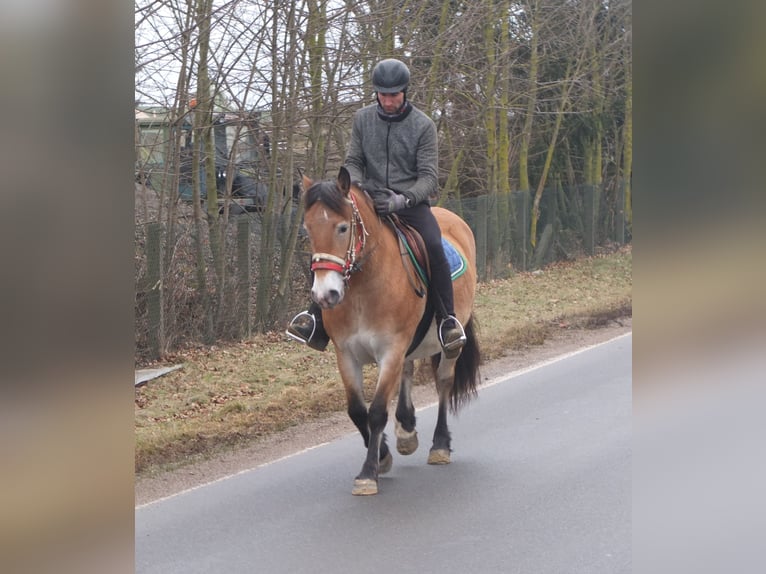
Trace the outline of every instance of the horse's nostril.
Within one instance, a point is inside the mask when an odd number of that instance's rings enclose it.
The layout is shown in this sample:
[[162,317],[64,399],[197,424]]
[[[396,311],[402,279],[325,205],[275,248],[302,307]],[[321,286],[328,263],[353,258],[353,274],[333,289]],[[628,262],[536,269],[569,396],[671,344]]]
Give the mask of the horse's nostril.
[[312,300],[318,304],[323,308],[331,308],[338,304],[342,299],[342,295],[341,291],[333,289],[323,293],[312,290],[311,295]]

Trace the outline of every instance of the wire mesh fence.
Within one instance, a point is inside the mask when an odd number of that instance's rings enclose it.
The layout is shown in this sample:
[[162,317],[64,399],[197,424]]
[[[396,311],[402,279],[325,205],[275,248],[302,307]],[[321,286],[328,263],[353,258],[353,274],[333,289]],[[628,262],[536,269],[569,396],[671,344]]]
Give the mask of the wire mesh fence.
[[[310,282],[310,253],[306,237],[299,233],[296,242],[290,242],[290,231],[298,232],[301,222],[295,220],[295,210],[265,218],[261,213],[240,213],[222,221],[220,248],[209,243],[211,235],[205,223],[196,227],[191,218],[182,218],[169,224],[155,221],[138,224],[135,229],[135,340],[137,361],[151,360],[190,344],[210,344],[222,340],[242,340],[256,332],[281,331],[293,314],[308,305]],[[514,272],[535,269],[552,262],[596,253],[601,245],[630,242],[629,228],[624,220],[623,197],[618,188],[614,193],[595,186],[557,187],[546,188],[541,196],[535,241],[530,236],[533,201],[531,192],[523,191],[444,202],[443,206],[459,214],[474,231],[477,247],[477,270],[480,281],[509,278]]]

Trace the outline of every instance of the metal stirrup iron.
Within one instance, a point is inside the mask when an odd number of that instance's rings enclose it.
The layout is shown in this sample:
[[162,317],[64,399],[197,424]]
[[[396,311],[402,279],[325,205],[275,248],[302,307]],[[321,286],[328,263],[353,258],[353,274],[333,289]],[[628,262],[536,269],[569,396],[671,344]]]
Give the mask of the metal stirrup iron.
[[[295,316],[291,321],[285,332],[289,337],[299,342],[306,344],[312,339],[316,331],[316,319],[312,314],[307,311],[303,311]],[[304,316],[310,319],[311,329],[311,333],[305,339],[303,335],[294,325],[294,324],[298,318]]]
[[[444,319],[441,322],[438,329],[438,335],[440,343],[444,351],[446,357],[451,359],[457,357],[467,340],[464,329],[458,319],[453,316],[449,316]],[[445,323],[450,320],[454,321],[456,331],[460,333],[457,339],[447,342],[444,341],[444,333]]]

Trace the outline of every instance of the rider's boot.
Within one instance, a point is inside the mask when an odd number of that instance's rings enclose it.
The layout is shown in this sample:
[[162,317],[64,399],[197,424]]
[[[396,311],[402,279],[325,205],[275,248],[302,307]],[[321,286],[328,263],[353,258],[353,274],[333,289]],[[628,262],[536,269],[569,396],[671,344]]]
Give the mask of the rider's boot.
[[286,333],[289,337],[306,344],[313,349],[320,351],[324,351],[328,345],[329,337],[325,331],[321,319],[321,311],[311,308],[307,311],[303,311],[295,316],[287,326]]
[[438,330],[439,340],[446,358],[453,359],[458,357],[467,340],[463,327],[457,318],[453,315],[450,315],[441,321]]

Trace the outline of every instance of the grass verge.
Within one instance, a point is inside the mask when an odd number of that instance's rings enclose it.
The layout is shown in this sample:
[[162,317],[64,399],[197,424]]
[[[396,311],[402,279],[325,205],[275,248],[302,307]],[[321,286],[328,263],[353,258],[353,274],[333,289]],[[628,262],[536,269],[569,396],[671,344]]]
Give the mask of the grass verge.
[[[345,399],[331,347],[324,353],[315,352],[287,339],[282,333],[269,333],[241,343],[186,350],[167,357],[163,364],[182,364],[184,368],[149,382],[135,392],[135,470],[138,475],[148,475],[197,461],[216,452],[330,413],[345,410]],[[479,284],[474,312],[479,326],[479,340],[484,361],[500,358],[511,350],[541,344],[558,329],[595,328],[612,320],[632,313],[632,250],[629,246],[615,253],[552,265],[541,271],[517,274],[510,279]],[[365,371],[366,386],[373,389],[375,370],[369,366]]]

